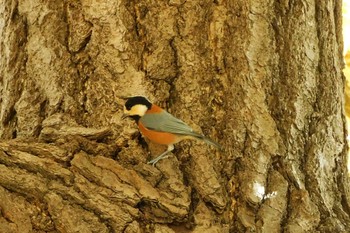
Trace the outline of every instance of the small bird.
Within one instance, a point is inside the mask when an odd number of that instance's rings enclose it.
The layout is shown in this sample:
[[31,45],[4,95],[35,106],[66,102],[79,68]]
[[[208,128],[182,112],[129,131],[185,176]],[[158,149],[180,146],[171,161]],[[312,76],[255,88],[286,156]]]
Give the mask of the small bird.
[[222,148],[221,145],[215,142],[201,134],[196,132],[189,126],[185,123],[158,106],[150,102],[146,97],[140,96],[135,96],[123,98],[127,100],[124,106],[124,113],[122,117],[124,119],[129,117],[135,120],[143,136],[148,138],[149,140],[158,144],[167,145],[168,147],[166,151],[147,163],[154,165],[160,160],[169,157],[166,155],[174,149],[174,144],[185,139],[198,139],[203,141],[220,149]]

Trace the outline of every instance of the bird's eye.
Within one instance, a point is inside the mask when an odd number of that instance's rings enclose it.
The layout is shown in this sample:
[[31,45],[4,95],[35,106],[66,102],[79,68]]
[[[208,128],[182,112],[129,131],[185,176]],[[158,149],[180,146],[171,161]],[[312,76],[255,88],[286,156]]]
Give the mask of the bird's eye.
[[124,112],[125,113],[129,112],[128,111],[126,107],[124,105],[124,110],[123,108]]

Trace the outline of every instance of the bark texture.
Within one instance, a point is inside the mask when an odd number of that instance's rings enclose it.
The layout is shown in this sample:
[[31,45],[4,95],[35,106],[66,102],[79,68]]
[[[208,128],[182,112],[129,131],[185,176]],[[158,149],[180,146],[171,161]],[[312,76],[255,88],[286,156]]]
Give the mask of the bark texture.
[[[159,1],[132,1],[128,0],[104,1],[81,0],[77,1],[1,0],[0,9],[0,232],[211,232],[350,232],[350,188],[346,162],[347,148],[343,99],[344,79],[342,71],[341,1],[247,1],[239,0],[223,1],[181,0]],[[145,95],[199,131],[219,142],[226,148],[223,153],[197,142],[181,142],[170,158],[159,162],[155,167],[145,164],[148,159],[166,149],[144,141],[133,122],[120,120],[123,102],[118,96],[131,96],[136,94]]]

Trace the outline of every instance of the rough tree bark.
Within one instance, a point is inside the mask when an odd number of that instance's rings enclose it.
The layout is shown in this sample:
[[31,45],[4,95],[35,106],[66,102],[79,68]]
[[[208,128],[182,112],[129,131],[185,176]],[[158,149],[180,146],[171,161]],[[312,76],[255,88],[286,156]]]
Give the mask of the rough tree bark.
[[[344,79],[342,73],[341,1],[246,1],[241,0],[223,1],[184,0],[156,1],[109,0],[103,1],[82,0],[78,1],[2,0],[0,6],[0,124],[0,232],[270,232],[350,232],[350,191],[346,160],[347,149],[343,101]],[[120,121],[122,100],[116,96],[143,94],[202,132],[224,145],[225,149],[222,153],[196,142],[181,142],[171,158],[161,161],[154,167],[146,164],[147,160],[165,148],[145,143],[132,121]]]

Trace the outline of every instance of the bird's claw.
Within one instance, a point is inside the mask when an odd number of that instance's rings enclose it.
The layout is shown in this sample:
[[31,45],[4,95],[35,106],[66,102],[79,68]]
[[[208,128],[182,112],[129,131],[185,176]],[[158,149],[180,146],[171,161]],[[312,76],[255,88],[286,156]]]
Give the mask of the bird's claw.
[[169,157],[169,155],[162,155],[160,156],[159,156],[147,162],[147,164],[149,164],[153,166],[155,166],[156,163],[161,160]]

